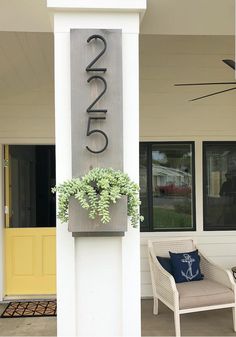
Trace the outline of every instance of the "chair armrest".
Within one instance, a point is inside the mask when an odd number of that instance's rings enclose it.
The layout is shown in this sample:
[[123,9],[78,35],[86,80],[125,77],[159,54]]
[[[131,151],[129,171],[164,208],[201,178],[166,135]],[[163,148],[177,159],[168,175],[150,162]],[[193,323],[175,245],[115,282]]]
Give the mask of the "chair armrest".
[[236,288],[234,280],[232,275],[230,271],[223,268],[217,265],[208,258],[201,252],[198,250],[201,259],[200,262],[201,270],[204,275],[206,278],[211,280],[222,284],[236,292]]
[[159,262],[154,254],[153,255],[151,251],[149,251],[149,260],[151,276],[153,292],[154,297],[157,297],[161,299],[166,304],[172,307],[172,308],[179,307],[179,295],[176,286],[175,282],[174,277],[163,268]]

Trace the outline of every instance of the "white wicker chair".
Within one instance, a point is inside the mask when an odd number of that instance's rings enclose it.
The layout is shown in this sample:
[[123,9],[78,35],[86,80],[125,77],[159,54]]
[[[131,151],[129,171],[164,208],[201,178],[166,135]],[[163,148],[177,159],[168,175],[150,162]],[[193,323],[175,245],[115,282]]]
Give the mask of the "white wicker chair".
[[233,327],[236,332],[236,286],[232,275],[230,271],[222,269],[206,258],[199,250],[201,271],[204,275],[204,279],[200,281],[187,282],[181,283],[175,283],[174,277],[165,270],[158,261],[156,256],[169,257],[169,251],[179,253],[192,251],[196,249],[194,242],[191,238],[169,238],[167,239],[154,239],[148,241],[148,247],[151,276],[154,300],[153,311],[154,316],[158,314],[158,299],[162,302],[174,312],[175,330],[177,336],[181,336],[180,327],[180,315],[187,313],[232,307],[233,313]]

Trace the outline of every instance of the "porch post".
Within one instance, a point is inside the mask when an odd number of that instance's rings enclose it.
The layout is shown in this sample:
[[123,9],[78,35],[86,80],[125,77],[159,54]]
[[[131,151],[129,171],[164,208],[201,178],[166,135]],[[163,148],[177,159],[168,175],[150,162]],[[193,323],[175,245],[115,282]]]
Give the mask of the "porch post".
[[[58,335],[91,336],[140,336],[141,332],[140,301],[140,253],[139,230],[129,227],[124,237],[107,237],[73,238],[67,230],[67,226],[58,223],[57,232],[57,286],[58,308]],[[137,183],[139,179],[139,155],[138,151],[139,137],[139,51],[138,40],[139,34],[140,12],[144,11],[146,6],[146,0],[48,0],[47,5],[53,13],[54,17],[55,57],[55,104],[56,126],[56,155],[57,183],[67,179],[71,178],[71,147],[70,66],[70,29],[122,29],[123,96],[123,118],[124,170]]]

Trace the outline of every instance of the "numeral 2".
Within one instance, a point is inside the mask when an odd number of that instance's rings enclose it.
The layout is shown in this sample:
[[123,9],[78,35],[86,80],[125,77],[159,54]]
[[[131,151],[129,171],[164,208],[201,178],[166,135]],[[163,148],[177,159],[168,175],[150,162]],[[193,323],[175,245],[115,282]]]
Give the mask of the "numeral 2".
[[106,72],[107,68],[94,68],[92,67],[99,59],[105,52],[107,48],[107,44],[105,39],[100,35],[92,35],[87,39],[87,43],[88,43],[92,40],[101,40],[103,42],[104,46],[102,50],[88,66],[86,67],[86,71],[89,72],[93,71],[102,72]]
[[94,106],[100,99],[105,93],[107,89],[107,85],[106,81],[103,77],[96,75],[91,77],[87,80],[88,83],[93,80],[97,79],[103,82],[104,86],[104,88],[102,92],[99,95],[92,103],[87,109],[87,112],[90,113],[94,112],[95,113],[101,112],[102,113],[106,113],[107,111],[107,109],[92,109]]

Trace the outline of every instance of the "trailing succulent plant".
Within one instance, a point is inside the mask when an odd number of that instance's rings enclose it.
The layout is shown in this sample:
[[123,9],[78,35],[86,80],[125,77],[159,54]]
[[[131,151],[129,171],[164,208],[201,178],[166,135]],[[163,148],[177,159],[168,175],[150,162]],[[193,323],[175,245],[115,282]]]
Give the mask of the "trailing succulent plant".
[[52,189],[52,193],[58,192],[58,218],[63,222],[67,222],[69,217],[69,201],[72,196],[80,203],[81,207],[88,210],[90,218],[95,219],[97,216],[100,217],[102,223],[107,223],[111,220],[109,210],[110,203],[114,203],[123,196],[127,196],[127,215],[130,216],[132,226],[136,228],[139,221],[143,221],[143,217],[139,215],[139,207],[140,203],[139,196],[139,186],[130,180],[128,175],[120,171],[115,170],[111,168],[94,168],[81,178],[76,178],[66,181]]

